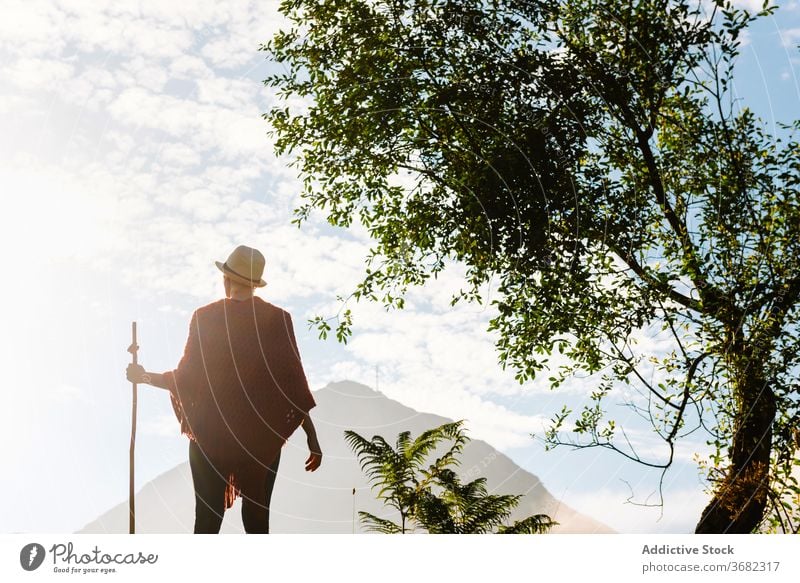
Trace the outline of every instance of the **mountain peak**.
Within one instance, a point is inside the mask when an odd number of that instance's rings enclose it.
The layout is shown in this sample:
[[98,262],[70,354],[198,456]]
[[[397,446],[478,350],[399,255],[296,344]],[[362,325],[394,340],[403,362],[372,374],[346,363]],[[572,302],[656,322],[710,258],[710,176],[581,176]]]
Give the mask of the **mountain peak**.
[[[391,442],[402,430],[416,435],[450,420],[443,417],[414,410],[363,384],[351,381],[331,382],[313,393],[318,406],[313,409],[314,422],[325,456],[322,466],[311,475],[303,469],[308,452],[303,431],[295,432],[282,451],[279,471],[271,506],[271,530],[281,533],[346,533],[365,531],[363,525],[355,521],[354,508],[384,517],[388,509],[378,499],[356,456],[344,437],[344,430],[353,430],[364,436],[382,435]],[[510,518],[516,520],[533,514],[546,513],[560,523],[552,532],[612,532],[608,527],[579,514],[553,497],[539,479],[482,440],[472,439],[464,448],[461,458],[462,479],[475,479],[477,472],[487,479],[487,487],[494,493],[525,495]],[[137,493],[137,532],[192,532],[194,495],[189,464],[183,463],[158,477]],[[84,527],[83,533],[126,532],[128,523],[128,504],[123,502]],[[226,513],[222,532],[243,533],[240,515],[241,499]]]
[[365,398],[387,398],[379,391],[375,390],[368,386],[354,381],[346,380],[341,381],[331,382],[322,389],[321,388],[317,393],[325,391],[338,395],[350,397]]

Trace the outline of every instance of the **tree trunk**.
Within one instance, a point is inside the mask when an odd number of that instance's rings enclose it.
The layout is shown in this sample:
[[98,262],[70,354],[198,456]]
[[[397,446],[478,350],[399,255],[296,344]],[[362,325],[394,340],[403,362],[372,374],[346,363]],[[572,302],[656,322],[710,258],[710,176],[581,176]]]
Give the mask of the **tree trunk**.
[[735,407],[733,434],[729,451],[730,462],[724,478],[718,483],[712,499],[704,510],[696,527],[696,533],[744,534],[753,532],[762,520],[768,499],[770,458],[772,441],[772,426],[776,412],[775,396],[762,375],[763,368],[758,357],[754,358],[753,352],[734,342],[727,357],[733,375]]

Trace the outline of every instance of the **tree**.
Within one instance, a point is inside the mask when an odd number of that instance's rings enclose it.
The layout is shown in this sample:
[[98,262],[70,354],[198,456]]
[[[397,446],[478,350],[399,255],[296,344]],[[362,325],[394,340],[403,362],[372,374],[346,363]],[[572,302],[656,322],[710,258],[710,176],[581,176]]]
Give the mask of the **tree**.
[[[331,224],[346,227],[359,220],[374,239],[364,278],[351,295],[402,309],[404,293],[457,261],[468,266],[465,286],[452,300],[482,302],[481,287],[491,277],[500,284],[490,328],[498,333],[498,359],[523,383],[545,373],[554,389],[578,372],[598,379],[588,407],[555,415],[547,443],[609,448],[639,463],[668,471],[677,439],[702,430],[715,451],[703,465],[713,497],[697,523],[697,532],[796,531],[800,524],[795,477],[798,416],[798,300],[800,293],[799,121],[782,125],[774,136],[754,113],[732,98],[731,84],[742,32],[758,17],[724,0],[286,0],[281,9],[292,24],[263,46],[284,69],[265,80],[297,108],[279,100],[265,116],[274,129],[278,154],[293,154],[304,183],[304,204],[296,210],[298,225],[320,209]],[[606,410],[610,393],[624,384],[642,393],[629,401],[665,442],[662,457],[641,457]],[[650,354],[636,344],[636,336],[655,327],[672,337],[672,349]],[[340,341],[352,333],[349,309],[336,326]],[[570,365],[551,370],[547,363],[556,350],[569,358]],[[320,315],[315,321],[324,337],[332,325]]]
[[[362,511],[358,512],[362,522],[373,531],[389,534],[403,534],[418,526],[433,534],[479,534],[490,533],[495,529],[502,534],[543,534],[556,524],[545,514],[534,515],[507,525],[503,524],[520,501],[522,495],[507,495],[489,494],[483,476],[464,485],[451,467],[459,465],[458,457],[468,440],[461,421],[457,421],[428,430],[412,441],[409,431],[399,433],[394,449],[382,436],[376,435],[370,441],[353,431],[345,431],[345,438],[356,453],[363,469],[378,492],[378,498],[400,515],[399,523]],[[429,465],[427,460],[440,444],[450,440],[450,446]]]

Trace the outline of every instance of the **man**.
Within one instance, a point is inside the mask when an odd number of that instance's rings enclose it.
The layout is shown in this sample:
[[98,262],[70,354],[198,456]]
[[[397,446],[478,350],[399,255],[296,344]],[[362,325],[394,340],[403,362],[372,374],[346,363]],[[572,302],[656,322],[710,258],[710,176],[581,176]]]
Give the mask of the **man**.
[[128,381],[148,384],[169,390],[173,407],[183,432],[190,440],[189,456],[195,492],[195,533],[218,533],[226,510],[238,495],[242,496],[242,518],[246,533],[269,533],[269,506],[282,446],[299,425],[305,430],[310,453],[305,466],[307,471],[314,471],[321,465],[322,455],[309,411],[315,404],[305,377],[289,313],[253,295],[255,288],[267,285],[262,278],[265,261],[259,250],[239,245],[224,263],[216,262],[223,275],[226,298],[201,307],[194,312],[183,357],[175,370],[163,373],[148,372],[140,365],[128,365]]

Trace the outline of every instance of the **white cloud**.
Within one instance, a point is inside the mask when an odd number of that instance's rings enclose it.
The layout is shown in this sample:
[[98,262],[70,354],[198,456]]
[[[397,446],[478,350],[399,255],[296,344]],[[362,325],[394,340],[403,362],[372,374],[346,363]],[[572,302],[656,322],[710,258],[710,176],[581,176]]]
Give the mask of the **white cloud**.
[[209,79],[214,77],[215,73],[206,63],[203,59],[197,56],[184,54],[178,56],[170,61],[168,67],[168,73],[171,78],[193,80],[191,81]]
[[161,92],[164,88],[169,77],[168,72],[161,64],[141,57],[137,57],[127,61],[121,68],[124,73],[129,73],[131,77],[129,83],[155,93]]
[[795,48],[800,42],[800,27],[793,28],[783,29],[779,30],[779,36],[780,36],[782,45],[787,48]]
[[666,493],[663,510],[657,507],[647,507],[628,503],[629,492],[623,485],[617,489],[605,487],[567,494],[562,500],[575,509],[604,523],[621,533],[646,534],[692,533],[704,507],[707,503],[709,497],[703,493],[701,488],[676,490]]
[[530,433],[541,431],[548,420],[545,416],[520,414],[479,395],[470,393],[469,380],[467,376],[457,379],[460,384],[453,384],[442,378],[438,371],[432,370],[420,377],[412,367],[394,369],[381,364],[378,368],[353,360],[343,360],[333,364],[319,375],[315,374],[309,375],[315,386],[327,384],[329,378],[354,380],[378,389],[389,398],[394,399],[420,412],[436,414],[454,419],[465,419],[471,437],[484,440],[501,450],[532,445]]
[[53,391],[53,395],[56,400],[60,402],[79,402],[88,403],[89,401],[85,389],[73,385],[65,384],[59,384]]
[[161,147],[159,161],[167,167],[175,169],[198,166],[202,160],[200,152],[182,142],[172,142],[165,144]]
[[0,94],[0,115],[9,114],[22,110],[26,104],[26,100],[18,95],[4,95]]
[[140,424],[142,434],[157,437],[175,437],[180,435],[180,430],[174,415],[164,414],[156,416],[147,416],[143,418]]
[[103,67],[92,66],[84,69],[70,78],[62,80],[58,85],[58,91],[64,98],[75,104],[80,104],[95,110],[99,110],[108,104],[116,93],[120,86],[119,75],[116,76]]
[[46,0],[8,0],[4,2],[3,13],[4,17],[0,21],[0,48],[8,54],[32,57],[48,54],[58,54],[66,44],[64,28],[64,14]]
[[179,139],[195,148],[227,162],[240,158],[257,159],[268,157],[269,145],[265,139],[266,127],[260,117],[262,111],[253,103],[240,103],[236,109],[196,101],[190,96],[181,98],[169,95],[157,94],[140,87],[132,87],[121,92],[108,107],[108,111],[119,122],[139,131],[143,128],[166,134],[173,139]]
[[256,93],[253,80],[232,79],[216,77],[212,78],[199,80],[197,84],[198,88],[197,100],[201,103],[209,103],[219,105],[226,108],[234,109],[244,104],[251,104]]
[[[0,165],[0,180],[9,196],[0,215],[0,249],[13,249],[22,241],[26,242],[28,253],[54,261],[63,260],[81,260],[94,255],[94,249],[110,249],[116,245],[118,232],[114,218],[117,212],[115,199],[107,196],[106,191],[65,172],[54,170],[42,172],[42,168],[29,166],[16,167]],[[40,266],[20,256],[20,270],[37,270]],[[33,275],[25,271],[25,275]]]
[[235,69],[244,65],[248,62],[247,56],[257,49],[260,44],[267,41],[279,28],[284,22],[283,17],[278,12],[279,3],[275,1],[250,4],[234,3],[227,25],[227,34],[214,37],[203,46],[202,53],[214,67],[222,70]]
[[129,14],[121,14],[103,10],[101,5],[88,4],[80,8],[69,3],[65,5],[67,16],[62,24],[61,33],[67,42],[75,45],[83,53],[96,53],[102,56],[132,54],[140,57],[157,58],[174,58],[190,50],[192,46],[194,35],[190,29],[172,26],[149,17],[141,17]]
[[[764,4],[764,0],[733,0],[733,5],[739,8],[743,8],[747,10],[752,13],[756,13],[762,10]],[[775,4],[770,0],[766,3],[769,6]]]
[[74,71],[74,67],[69,63],[35,57],[25,57],[11,62],[3,66],[2,73],[5,80],[18,86],[24,90],[54,90],[61,84],[70,79]]
[[236,69],[246,64],[250,59],[248,52],[256,49],[258,45],[249,41],[249,39],[235,36],[230,36],[213,40],[206,44],[201,51],[202,56],[208,60],[213,67],[220,69]]

